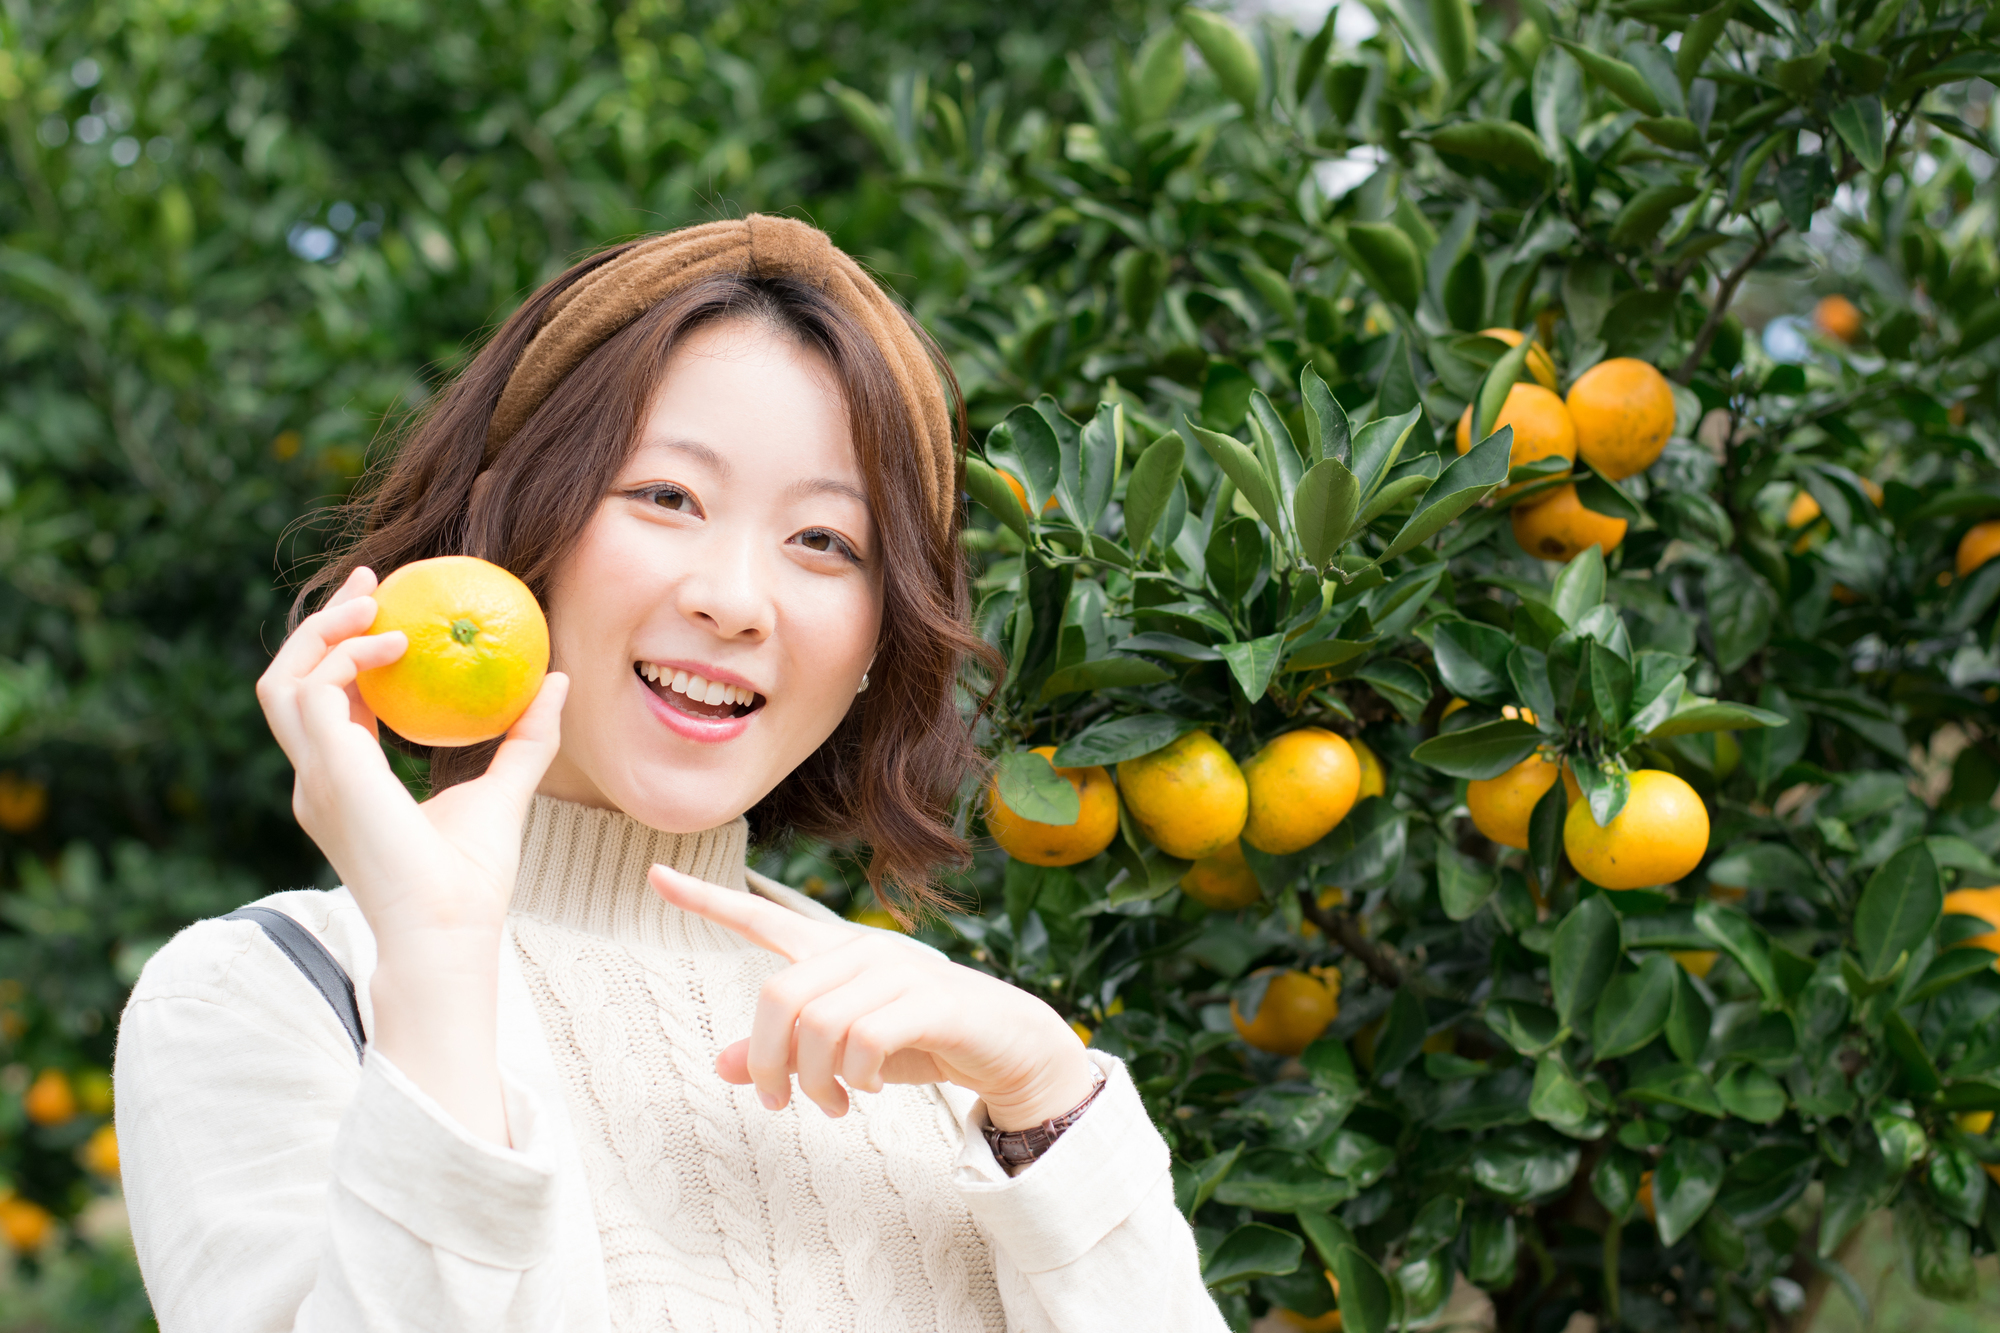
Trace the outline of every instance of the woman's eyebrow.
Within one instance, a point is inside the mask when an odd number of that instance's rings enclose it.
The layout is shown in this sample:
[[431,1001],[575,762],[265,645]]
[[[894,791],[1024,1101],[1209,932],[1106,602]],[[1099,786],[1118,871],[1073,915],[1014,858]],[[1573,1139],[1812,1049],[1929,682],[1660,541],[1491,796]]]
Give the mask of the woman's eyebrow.
[[644,441],[645,447],[666,449],[687,455],[725,479],[732,472],[728,460],[724,454],[710,446],[695,440],[668,437]]
[[865,492],[850,482],[835,478],[822,477],[818,478],[801,478],[787,487],[785,492],[788,497],[801,499],[823,494],[836,494],[851,498],[865,506],[869,503]]

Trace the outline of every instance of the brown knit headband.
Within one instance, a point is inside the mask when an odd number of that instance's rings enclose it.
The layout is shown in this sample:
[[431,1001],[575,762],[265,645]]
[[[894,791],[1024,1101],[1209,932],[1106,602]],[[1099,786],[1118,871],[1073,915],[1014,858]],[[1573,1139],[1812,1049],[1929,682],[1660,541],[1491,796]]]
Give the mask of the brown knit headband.
[[558,385],[588,354],[659,301],[688,284],[720,273],[762,278],[784,276],[812,283],[858,322],[881,353],[896,382],[925,456],[921,474],[927,511],[948,528],[955,490],[956,458],[946,398],[925,344],[890,296],[821,230],[788,218],[753,213],[743,219],[704,224],[666,233],[638,244],[580,277],[552,301],[503,389],[488,430],[485,457],[490,462]]

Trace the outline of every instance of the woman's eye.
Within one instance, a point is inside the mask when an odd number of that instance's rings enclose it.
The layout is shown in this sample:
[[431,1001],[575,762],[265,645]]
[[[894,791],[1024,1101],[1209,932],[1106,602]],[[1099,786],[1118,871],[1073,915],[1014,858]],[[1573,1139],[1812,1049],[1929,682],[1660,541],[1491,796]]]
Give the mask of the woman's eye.
[[662,487],[654,489],[650,494],[652,501],[656,506],[676,513],[693,513],[696,508],[693,498],[688,492],[677,487]]
[[823,529],[808,529],[797,536],[795,540],[808,549],[817,552],[843,554],[852,558],[853,554],[847,543],[835,534]]

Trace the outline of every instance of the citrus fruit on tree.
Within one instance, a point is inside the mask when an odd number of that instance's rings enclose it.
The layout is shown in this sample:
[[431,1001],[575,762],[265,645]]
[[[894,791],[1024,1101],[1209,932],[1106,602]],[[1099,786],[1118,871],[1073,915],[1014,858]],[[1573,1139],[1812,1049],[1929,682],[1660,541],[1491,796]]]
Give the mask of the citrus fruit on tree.
[[1357,793],[1357,800],[1384,795],[1386,791],[1386,772],[1378,756],[1359,737],[1349,739],[1349,744],[1354,753],[1359,769],[1360,777]]
[[1322,1034],[1338,1014],[1338,972],[1317,975],[1288,969],[1264,968],[1252,976],[1268,976],[1265,992],[1252,1018],[1246,1022],[1235,1000],[1231,1002],[1231,1019],[1238,1033],[1247,1044],[1269,1053],[1295,1057]]
[[[1797,528],[1809,525],[1821,516],[1822,510],[1818,501],[1804,488],[1800,488],[1795,494],[1787,509],[1785,520],[1786,528]],[[1859,478],[1861,489],[1878,509],[1883,502],[1884,493],[1880,485],[1868,478]]]
[[[2000,955],[2000,886],[1959,888],[1945,895],[1943,912],[1948,915],[1960,915],[1978,918],[1994,928],[1990,932],[1957,940],[1958,945],[1981,948]],[[1995,968],[2000,971],[2000,959],[1996,959]]]
[[1196,901],[1215,910],[1238,910],[1263,901],[1262,886],[1243,856],[1240,839],[1233,839],[1222,848],[1194,862],[1179,883],[1183,892]]
[[1070,1029],[1085,1046],[1089,1045],[1094,1035],[1092,1029],[1081,1021],[1072,1019],[1069,1023]]
[[48,793],[45,784],[11,772],[0,773],[0,828],[15,833],[25,833],[38,826],[46,815],[48,804]]
[[1670,956],[1692,975],[1698,978],[1706,978],[1719,958],[1718,952],[1711,950],[1686,950],[1684,951],[1670,951]]
[[54,1218],[45,1208],[10,1191],[0,1199],[0,1234],[15,1251],[24,1253],[40,1249],[54,1231]]
[[[1325,911],[1340,906],[1345,900],[1344,890],[1336,886],[1321,888],[1317,893],[1316,899],[1317,906]],[[1321,933],[1320,928],[1314,921],[1307,919],[1300,922],[1301,934],[1307,937],[1315,937]]]
[[98,1127],[79,1149],[78,1156],[81,1163],[87,1170],[104,1177],[115,1178],[120,1175],[120,1161],[115,1129],[110,1123]]
[[1628,521],[1591,511],[1580,500],[1572,483],[1549,492],[1546,497],[1515,505],[1511,512],[1511,524],[1516,541],[1524,552],[1541,559],[1565,563],[1593,545],[1600,546],[1607,555],[1623,541]]
[[857,924],[873,928],[903,933],[903,926],[894,916],[879,906],[863,908],[850,913],[846,919]]
[[381,722],[412,743],[443,747],[465,746],[504,735],[535,698],[549,665],[549,641],[546,620],[533,594],[517,577],[498,566],[474,557],[446,556],[403,565],[382,581],[375,594],[377,612],[370,634],[401,630],[408,636],[408,650],[393,664],[361,672],[356,683],[363,699]]
[[90,1115],[109,1115],[113,1109],[113,1085],[110,1075],[101,1068],[86,1068],[76,1072],[71,1081],[80,1109]]
[[1979,523],[1965,533],[1957,549],[1955,563],[1957,575],[1961,578],[1968,576],[1996,555],[2000,555],[2000,518]]
[[1344,1326],[1342,1312],[1337,1309],[1318,1316],[1306,1316],[1288,1309],[1278,1308],[1275,1312],[1280,1323],[1286,1328],[1301,1333],[1342,1333]]
[[1863,321],[1860,309],[1844,295],[1831,294],[1824,297],[1816,304],[1813,317],[1814,323],[1821,331],[1846,343],[1853,343],[1861,336]]
[[1527,849],[1529,824],[1536,804],[1557,781],[1562,765],[1540,752],[1536,752],[1495,778],[1468,781],[1466,795],[1467,805],[1474,823],[1481,833],[1496,843],[1519,849]]
[[1206,732],[1193,731],[1160,749],[1117,764],[1118,785],[1126,807],[1147,837],[1169,856],[1192,861],[1214,854],[1242,834],[1248,811],[1248,788],[1243,774],[1227,751]]
[[78,1113],[77,1100],[67,1076],[60,1070],[50,1068],[40,1072],[23,1096],[23,1109],[28,1118],[38,1125],[53,1126],[64,1124]]
[[[1554,364],[1538,338],[1527,357],[1527,370],[1542,387],[1551,390],[1557,389],[1558,379]],[[1497,327],[1480,330],[1480,335],[1497,339],[1512,347],[1518,347],[1522,337],[1520,331],[1511,328]]]
[[[1563,400],[1551,390],[1536,384],[1517,383],[1511,387],[1492,429],[1511,426],[1514,432],[1509,459],[1512,468],[1547,456],[1573,460],[1578,452],[1578,435]],[[1475,442],[1471,439],[1473,406],[1468,404],[1456,426],[1457,453],[1467,454]],[[1505,495],[1525,484],[1502,488],[1498,494]]]
[[1631,357],[1606,359],[1585,371],[1571,387],[1566,402],[1576,431],[1577,454],[1606,477],[1617,481],[1645,470],[1658,459],[1672,433],[1677,418],[1673,391],[1664,376],[1650,364]]
[[1697,867],[1709,844],[1709,816],[1698,794],[1682,778],[1662,770],[1641,769],[1629,774],[1629,795],[1623,810],[1602,828],[1594,820],[1588,801],[1579,800],[1570,807],[1564,826],[1564,847],[1572,865],[1585,879],[1606,889],[1648,888],[1677,881]]
[[[1000,476],[1015,496],[1024,511],[1032,512],[1024,484],[1014,475],[1005,471],[1000,471]],[[1044,504],[1043,509],[1044,513],[1056,508],[1058,503],[1052,495]]]
[[[1078,794],[1080,808],[1077,820],[1071,825],[1045,824],[1023,817],[1007,806],[1000,793],[997,775],[989,786],[987,827],[998,845],[1013,859],[1040,866],[1052,867],[1074,865],[1090,859],[1106,849],[1118,832],[1118,797],[1107,770],[1100,766],[1054,769],[1057,775],[1067,781]],[[1031,752],[1051,759],[1056,748],[1044,745]]]
[[1241,839],[1259,850],[1278,856],[1300,851],[1318,841],[1345,817],[1357,799],[1361,773],[1355,753],[1344,737],[1317,727],[1304,727],[1276,736],[1241,766],[1248,789],[1248,813]]

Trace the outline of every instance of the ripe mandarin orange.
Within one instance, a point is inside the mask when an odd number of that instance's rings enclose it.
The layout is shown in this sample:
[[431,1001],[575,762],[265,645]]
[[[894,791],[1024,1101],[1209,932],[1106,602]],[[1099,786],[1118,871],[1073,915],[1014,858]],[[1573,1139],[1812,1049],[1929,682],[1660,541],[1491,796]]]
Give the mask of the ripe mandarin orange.
[[1823,332],[1851,345],[1861,335],[1863,321],[1861,312],[1852,301],[1840,294],[1832,294],[1822,298],[1816,305],[1813,316],[1815,325]]
[[1320,1036],[1338,1014],[1339,973],[1330,971],[1321,975],[1267,967],[1252,975],[1269,975],[1265,993],[1253,1019],[1246,1022],[1234,1000],[1231,1004],[1231,1017],[1238,1034],[1249,1045],[1270,1053],[1295,1057]]
[[1565,563],[1593,545],[1601,546],[1607,555],[1620,544],[1628,526],[1627,521],[1592,511],[1581,504],[1574,485],[1565,485],[1548,493],[1546,498],[1515,505],[1511,512],[1511,524],[1516,541],[1524,552],[1541,559]]
[[[997,775],[989,785],[987,828],[1001,848],[1013,859],[1040,866],[1067,866],[1089,860],[1107,848],[1118,831],[1118,797],[1107,770],[1100,766],[1055,769],[1057,775],[1068,781],[1078,794],[1080,806],[1079,818],[1071,825],[1046,824],[1025,818],[1008,807],[1000,794]],[[1055,746],[1036,747],[1032,752],[1045,758],[1054,756]]]
[[1609,479],[1618,480],[1646,470],[1659,457],[1672,433],[1676,418],[1675,400],[1669,382],[1652,365],[1634,358],[1614,358],[1598,363],[1580,376],[1570,389],[1566,404],[1574,423],[1578,455]]
[[1670,956],[1676,960],[1684,969],[1697,978],[1706,978],[1720,956],[1715,950],[1689,950],[1687,951],[1670,951]]
[[10,771],[0,774],[0,828],[15,833],[25,833],[39,825],[47,814],[48,792],[44,784]]
[[79,1159],[86,1170],[107,1178],[117,1178],[120,1173],[120,1159],[114,1125],[105,1124],[98,1127],[79,1149]]
[[[1578,435],[1563,400],[1549,389],[1536,384],[1515,383],[1511,388],[1493,427],[1512,426],[1514,433],[1510,454],[1510,468],[1552,455],[1573,461],[1578,451]],[[1456,432],[1457,452],[1467,453],[1475,442],[1471,439],[1473,406],[1469,404],[1458,421]],[[1500,496],[1520,488],[1502,487]]]
[[1288,1309],[1278,1308],[1275,1312],[1281,1324],[1297,1333],[1343,1333],[1343,1313],[1337,1309],[1318,1316],[1307,1316]]
[[1608,826],[1598,826],[1586,800],[1573,803],[1565,820],[1564,843],[1570,862],[1584,878],[1608,890],[1646,888],[1676,882],[1695,868],[1708,848],[1709,816],[1697,792],[1677,775],[1660,770],[1636,770],[1629,775],[1630,791],[1626,805]]
[[1322,728],[1305,727],[1277,736],[1241,766],[1248,788],[1248,818],[1240,836],[1253,847],[1270,854],[1285,855],[1310,847],[1342,820],[1357,800],[1361,770],[1353,750],[1344,738]]
[[[1976,917],[1994,928],[1991,932],[1958,940],[1959,945],[1982,948],[2000,955],[2000,886],[1959,888],[1945,895],[1943,910],[1945,914]],[[1996,959],[1995,968],[2000,971],[2000,959]]]
[[[1821,516],[1822,510],[1817,500],[1808,492],[1801,487],[1795,494],[1787,510],[1785,521],[1786,528],[1799,528],[1809,525]],[[1868,478],[1859,478],[1862,490],[1878,509],[1883,502],[1884,493],[1880,485]]]
[[1378,756],[1359,737],[1348,740],[1360,769],[1360,778],[1356,801],[1386,794],[1386,772]]
[[0,1199],[0,1234],[13,1249],[23,1253],[39,1250],[54,1231],[54,1218],[45,1208],[10,1192]]
[[376,590],[377,613],[370,634],[401,630],[408,636],[408,649],[396,663],[362,672],[356,682],[363,700],[384,724],[413,744],[444,747],[463,746],[504,735],[534,699],[549,665],[547,622],[533,594],[517,577],[500,567],[474,557],[448,556],[415,562],[393,571]]
[[[1001,470],[1000,475],[1013,493],[1024,511],[1032,512],[1023,482],[1010,473]],[[1044,504],[1043,509],[1044,513],[1057,507],[1057,500],[1052,496]]]
[[1527,849],[1529,824],[1535,806],[1558,779],[1560,764],[1538,751],[1495,778],[1469,781],[1467,787],[1467,804],[1475,826],[1488,838],[1502,845],[1519,849]]
[[77,1099],[67,1077],[61,1070],[50,1068],[40,1072],[23,1096],[23,1109],[30,1120],[39,1125],[54,1126],[66,1123],[78,1113]]
[[1243,831],[1248,812],[1248,788],[1243,773],[1225,749],[1204,731],[1193,731],[1157,751],[1117,764],[1118,784],[1128,810],[1149,839],[1169,856],[1192,861],[1211,855],[1237,839]]
[[1194,862],[1179,883],[1184,893],[1204,905],[1216,910],[1237,910],[1263,901],[1262,887],[1243,855],[1240,840],[1233,840],[1219,850]]
[[[1557,389],[1558,379],[1553,363],[1539,338],[1529,352],[1526,365],[1529,372],[1540,385],[1550,390]],[[1510,347],[1517,347],[1523,335],[1517,330],[1501,327],[1480,330],[1480,335],[1494,338],[1505,343]]]
[[1966,532],[1957,549],[1955,566],[1959,578],[1965,578],[2000,553],[2000,518],[1977,524]]

